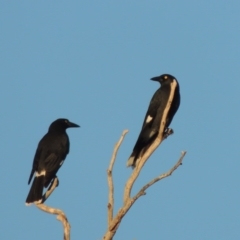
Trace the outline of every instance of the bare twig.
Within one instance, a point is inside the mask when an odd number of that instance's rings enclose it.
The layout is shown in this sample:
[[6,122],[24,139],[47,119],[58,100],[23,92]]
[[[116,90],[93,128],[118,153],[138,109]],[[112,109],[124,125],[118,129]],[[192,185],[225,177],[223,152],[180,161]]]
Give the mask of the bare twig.
[[41,203],[44,203],[47,199],[52,193],[59,184],[59,181],[56,175],[55,177],[52,181],[48,189],[45,193],[42,198]]
[[118,150],[125,136],[128,132],[128,130],[124,130],[119,140],[115,145],[113,152],[112,157],[110,161],[109,167],[107,170],[107,177],[109,189],[108,204],[108,227],[110,227],[110,224],[112,220],[113,216],[114,198],[114,188],[112,175],[112,171],[115,161]]
[[171,106],[173,100],[175,89],[177,85],[175,81],[171,83],[171,92],[170,92],[168,101],[163,113],[161,123],[159,127],[159,130],[157,138],[155,140],[146,151],[138,161],[137,160],[136,166],[133,171],[132,174],[128,180],[125,187],[123,200],[125,204],[130,198],[133,185],[140,173],[142,168],[148,159],[155,150],[161,143],[165,138],[164,134],[167,116]]
[[137,160],[136,166],[133,171],[125,186],[123,200],[123,205],[114,218],[113,217],[113,203],[114,205],[113,196],[113,190],[112,171],[113,165],[115,161],[117,151],[122,141],[125,134],[123,134],[119,141],[119,145],[115,145],[113,156],[110,162],[110,165],[108,171],[109,193],[108,216],[108,229],[103,238],[103,240],[112,240],[123,218],[137,199],[141,196],[146,194],[145,191],[146,189],[158,181],[169,176],[181,165],[186,152],[182,152],[181,156],[177,163],[167,172],[157,177],[141,188],[139,192],[131,199],[131,192],[133,185],[140,173],[142,168],[150,156],[166,137],[172,133],[172,131],[169,131],[167,136],[165,133],[165,129],[166,121],[173,99],[176,86],[175,80],[171,85],[171,90],[167,104],[165,108],[161,119],[162,119],[160,124],[157,138],[154,141],[149,147],[143,154],[140,159]]
[[169,177],[182,163],[183,159],[186,154],[186,151],[184,151],[183,153],[182,151],[180,158],[174,166],[167,172],[162,174],[156,178],[151,181],[143,187],[140,190],[133,198],[129,198],[124,204],[122,208],[120,209],[116,215],[112,220],[111,224],[103,238],[105,240],[112,240],[112,239],[116,232],[121,222],[121,221],[125,215],[129,210],[131,207],[139,197],[145,195],[145,190],[155,183],[163,179],[164,178]]
[[182,163],[183,159],[186,154],[186,151],[183,151],[181,154],[181,155],[178,161],[168,172],[164,173],[159,176],[155,178],[140,189],[140,190],[133,198],[134,202],[141,196],[145,195],[146,194],[145,191],[147,189],[155,183],[163,179],[164,178],[169,177],[181,164],[182,166]]
[[35,204],[37,208],[38,207],[41,210],[51,214],[57,215],[57,219],[62,222],[64,230],[64,240],[70,240],[70,225],[65,214],[62,210],[50,207],[44,204],[43,204],[46,200],[48,198],[58,185],[59,182],[57,177],[55,177],[50,186],[44,195],[42,199],[42,203],[38,204]]
[[57,215],[57,219],[62,222],[64,230],[64,240],[70,240],[70,225],[68,221],[66,216],[62,210],[50,207],[44,204],[36,204],[37,207],[41,210],[51,214]]

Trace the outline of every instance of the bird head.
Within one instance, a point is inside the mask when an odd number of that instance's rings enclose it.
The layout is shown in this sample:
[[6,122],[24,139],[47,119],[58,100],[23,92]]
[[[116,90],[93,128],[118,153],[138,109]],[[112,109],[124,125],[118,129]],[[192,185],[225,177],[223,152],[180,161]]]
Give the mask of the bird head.
[[51,123],[50,128],[49,126],[49,130],[66,130],[68,128],[76,127],[80,127],[80,126],[76,124],[69,121],[68,119],[67,119],[62,118],[58,119]]
[[156,77],[151,78],[151,80],[156,81],[158,81],[161,85],[164,84],[168,84],[177,79],[173,76],[169,74],[164,74]]

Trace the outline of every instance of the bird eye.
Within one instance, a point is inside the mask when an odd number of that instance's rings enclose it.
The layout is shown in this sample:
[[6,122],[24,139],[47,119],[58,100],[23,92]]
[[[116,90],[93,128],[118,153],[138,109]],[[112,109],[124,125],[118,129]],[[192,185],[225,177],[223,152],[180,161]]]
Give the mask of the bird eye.
[[168,76],[164,76],[165,81],[167,78],[168,80]]
[[68,123],[68,120],[65,120],[65,123]]

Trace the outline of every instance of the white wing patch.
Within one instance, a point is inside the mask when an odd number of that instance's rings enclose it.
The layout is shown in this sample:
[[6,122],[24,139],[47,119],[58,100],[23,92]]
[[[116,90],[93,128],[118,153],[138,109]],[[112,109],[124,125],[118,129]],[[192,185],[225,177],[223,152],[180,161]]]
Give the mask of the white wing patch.
[[44,170],[39,173],[37,171],[35,175],[37,177],[41,176],[45,176],[46,175],[46,171]]
[[149,115],[148,114],[146,121],[146,123],[148,123],[154,118],[152,117]]
[[64,160],[62,160],[59,165],[61,166],[63,164]]

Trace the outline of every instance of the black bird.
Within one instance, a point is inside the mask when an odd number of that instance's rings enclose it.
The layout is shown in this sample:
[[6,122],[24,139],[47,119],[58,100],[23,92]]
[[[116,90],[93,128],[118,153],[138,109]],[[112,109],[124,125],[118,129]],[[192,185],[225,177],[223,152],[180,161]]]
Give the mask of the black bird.
[[55,177],[57,172],[62,165],[66,157],[69,152],[70,143],[69,142],[69,138],[66,132],[66,129],[72,127],[79,127],[79,125],[73,123],[66,119],[58,119],[51,123],[51,124],[46,135],[41,139],[38,145],[33,162],[32,170],[29,179],[28,184],[30,184],[32,177],[35,172],[35,177],[33,181],[32,185],[26,200],[26,204],[37,203],[41,203],[43,191],[44,186],[46,188]]
[[156,91],[151,100],[144,120],[140,134],[135,145],[132,153],[127,162],[127,166],[132,166],[134,169],[137,159],[148,149],[145,147],[149,147],[156,138],[157,137],[163,113],[166,107],[171,90],[172,83],[176,82],[176,86],[172,103],[170,109],[168,113],[165,129],[166,130],[170,124],[175,114],[179,107],[180,103],[180,98],[179,85],[175,77],[168,74],[164,74],[157,77],[150,78],[154,81],[158,81],[161,85],[160,88]]

